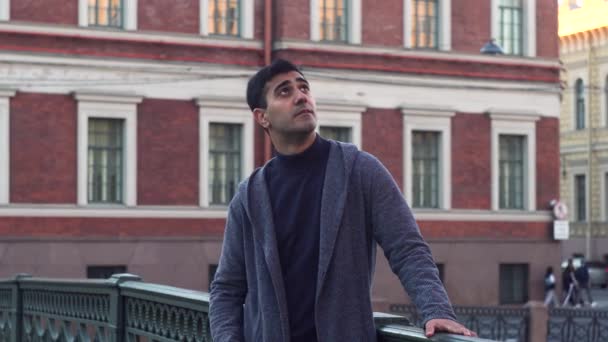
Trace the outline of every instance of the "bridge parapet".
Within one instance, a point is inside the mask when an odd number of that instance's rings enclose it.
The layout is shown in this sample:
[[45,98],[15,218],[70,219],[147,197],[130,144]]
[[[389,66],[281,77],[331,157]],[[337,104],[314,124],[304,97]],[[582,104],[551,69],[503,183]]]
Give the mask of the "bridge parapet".
[[[117,274],[105,280],[35,278],[28,275],[21,275],[8,279],[0,279],[0,341],[69,341],[132,342],[144,340],[151,341],[184,341],[211,342],[208,314],[209,310],[209,293],[144,282],[138,276],[130,274]],[[380,342],[429,341],[421,329],[410,325],[405,317],[375,312],[374,317]],[[470,341],[489,341],[480,339],[447,334],[437,334],[431,341],[451,342]]]

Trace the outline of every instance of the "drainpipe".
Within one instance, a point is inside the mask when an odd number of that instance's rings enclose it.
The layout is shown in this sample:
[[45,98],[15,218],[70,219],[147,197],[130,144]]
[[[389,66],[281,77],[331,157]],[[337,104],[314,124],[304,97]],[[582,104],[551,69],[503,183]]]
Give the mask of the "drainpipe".
[[[272,0],[264,0],[264,65],[269,65],[272,61],[272,47],[273,43],[272,24],[273,2]],[[269,136],[267,133],[263,133],[264,141],[264,163],[272,158],[272,144]]]

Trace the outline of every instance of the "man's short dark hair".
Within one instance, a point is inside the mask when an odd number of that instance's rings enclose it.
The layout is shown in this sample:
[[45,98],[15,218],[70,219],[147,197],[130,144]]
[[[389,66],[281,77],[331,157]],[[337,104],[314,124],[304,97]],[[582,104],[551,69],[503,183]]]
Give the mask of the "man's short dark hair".
[[267,82],[277,75],[293,71],[300,73],[303,77],[303,74],[297,66],[286,60],[282,59],[278,59],[261,69],[249,80],[247,88],[247,102],[252,111],[256,108],[267,108],[266,97],[266,86]]

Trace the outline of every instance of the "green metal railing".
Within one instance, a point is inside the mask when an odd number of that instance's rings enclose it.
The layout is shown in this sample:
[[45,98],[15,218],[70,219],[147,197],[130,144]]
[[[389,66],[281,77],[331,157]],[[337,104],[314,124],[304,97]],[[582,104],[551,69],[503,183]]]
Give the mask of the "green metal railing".
[[[208,317],[209,297],[208,293],[142,282],[140,277],[129,274],[117,274],[106,280],[62,279],[34,278],[28,275],[19,275],[13,278],[0,280],[0,341],[96,341],[103,342],[170,341],[211,342]],[[421,329],[411,326],[405,317],[375,312],[374,317],[380,342],[389,341],[429,341]],[[430,340],[445,342],[470,341],[488,341],[480,339],[447,334],[438,334]]]

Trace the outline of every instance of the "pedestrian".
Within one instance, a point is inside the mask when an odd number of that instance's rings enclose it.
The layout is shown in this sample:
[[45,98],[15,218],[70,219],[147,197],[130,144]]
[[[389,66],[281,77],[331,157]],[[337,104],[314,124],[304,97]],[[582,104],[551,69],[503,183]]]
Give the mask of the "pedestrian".
[[[594,305],[590,289],[590,280],[589,271],[584,258],[582,258],[580,267],[575,270],[574,274],[576,280],[578,284],[578,290],[579,295],[577,299],[579,304],[583,305],[587,304],[590,306]],[[583,298],[583,293],[584,293],[586,298]],[[585,303],[585,299],[588,301]]]
[[356,146],[325,139],[316,134],[317,118],[316,105],[309,82],[298,67],[287,61],[279,59],[258,71],[249,81],[247,88],[247,100],[256,121],[269,135],[277,155],[243,181],[229,206],[224,239],[218,268],[211,286],[209,315],[212,338],[215,342],[236,341],[313,341],[376,341],[376,333],[372,313],[371,290],[377,243],[381,246],[391,266],[415,304],[423,320],[427,337],[439,331],[472,336],[476,334],[457,322],[428,246],[422,237],[412,214],[393,178],[383,165],[372,155],[358,150]]
[[564,292],[564,300],[562,306],[566,306],[568,304],[572,306],[576,306],[577,290],[577,282],[574,275],[574,268],[572,259],[568,259],[567,265],[562,275],[562,290],[566,292]]
[[556,285],[556,281],[553,273],[553,269],[550,265],[546,271],[544,279],[545,291],[545,298],[544,302],[545,306],[552,306],[556,307],[559,306],[555,290]]

